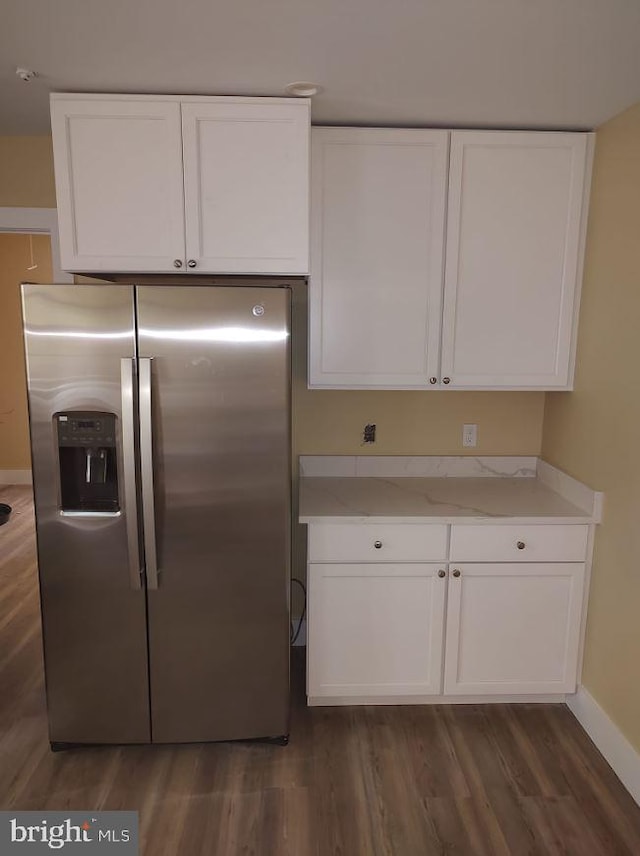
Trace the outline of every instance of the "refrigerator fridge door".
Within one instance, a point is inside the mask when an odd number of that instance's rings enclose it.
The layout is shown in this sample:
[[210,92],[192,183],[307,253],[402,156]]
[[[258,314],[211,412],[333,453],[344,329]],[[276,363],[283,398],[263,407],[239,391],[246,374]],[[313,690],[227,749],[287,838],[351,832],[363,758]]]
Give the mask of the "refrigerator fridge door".
[[288,731],[290,512],[290,448],[289,289],[283,288],[168,286],[137,287],[140,369],[140,413],[142,484],[149,586],[148,591],[152,737],[154,742],[206,741],[285,735]]
[[136,500],[133,431],[135,335],[133,289],[129,286],[23,285],[23,306],[46,679],[51,742],[61,743],[115,743],[144,742],[150,740],[145,593],[141,585]]

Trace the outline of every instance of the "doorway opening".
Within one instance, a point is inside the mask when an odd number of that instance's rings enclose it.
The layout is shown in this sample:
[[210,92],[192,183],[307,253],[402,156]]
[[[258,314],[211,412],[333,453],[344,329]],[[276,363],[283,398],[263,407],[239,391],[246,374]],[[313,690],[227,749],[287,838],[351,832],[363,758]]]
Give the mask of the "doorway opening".
[[0,237],[0,357],[1,361],[0,380],[0,485],[27,484],[31,483],[31,468],[24,355],[20,298],[20,283],[26,281],[44,283],[53,281],[51,238],[47,233],[1,232]]

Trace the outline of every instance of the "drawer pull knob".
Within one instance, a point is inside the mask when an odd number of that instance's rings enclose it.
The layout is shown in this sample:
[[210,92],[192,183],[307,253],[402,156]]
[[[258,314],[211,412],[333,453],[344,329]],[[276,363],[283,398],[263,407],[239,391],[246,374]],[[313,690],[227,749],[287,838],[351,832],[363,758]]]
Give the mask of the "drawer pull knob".
[[446,572],[445,571],[441,569],[440,571],[439,569],[437,574],[439,578],[443,578],[446,576]]
[[518,550],[522,550],[525,549],[525,542],[521,541],[518,541],[516,545]]
[[453,573],[453,577],[458,578],[461,576],[461,572],[459,569],[455,569],[452,573]]
[[378,540],[374,542],[374,546],[376,549],[380,549],[382,546],[382,542]]

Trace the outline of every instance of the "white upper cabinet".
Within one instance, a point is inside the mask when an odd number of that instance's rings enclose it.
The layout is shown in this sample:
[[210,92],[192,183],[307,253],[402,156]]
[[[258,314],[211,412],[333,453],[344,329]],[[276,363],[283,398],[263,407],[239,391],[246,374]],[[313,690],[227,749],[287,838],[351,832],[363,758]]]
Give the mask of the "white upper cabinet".
[[339,128],[312,128],[312,234],[310,296],[310,387],[397,388],[425,387],[438,372],[441,316],[443,248],[448,142],[447,131]]
[[196,261],[197,269],[235,273],[253,272],[306,274],[308,269],[309,201],[309,112],[307,103],[266,101],[270,99],[238,100],[222,98],[214,102],[182,103],[182,115],[187,259]]
[[572,385],[581,273],[593,136],[585,133],[531,132],[486,132],[315,128],[312,133],[312,186],[309,386],[339,388],[526,389],[570,389]]
[[518,388],[569,388],[572,379],[574,311],[576,306],[587,162],[587,134],[548,132],[452,132],[451,147],[441,373],[453,387]]
[[173,271],[174,259],[183,260],[185,255],[180,104],[176,101],[143,101],[118,98],[64,97],[53,95],[51,104],[53,142],[62,267],[71,271]]
[[308,271],[308,194],[310,103],[305,99],[148,96],[54,95],[51,99],[52,123],[62,263],[65,269],[73,271],[303,274]]

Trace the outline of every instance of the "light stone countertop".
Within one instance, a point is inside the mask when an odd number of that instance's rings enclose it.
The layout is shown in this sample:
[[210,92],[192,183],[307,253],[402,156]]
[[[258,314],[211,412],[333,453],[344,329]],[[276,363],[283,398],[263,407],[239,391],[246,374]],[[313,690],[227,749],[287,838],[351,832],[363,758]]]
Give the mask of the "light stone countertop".
[[[601,496],[540,461],[536,472],[536,459],[526,476],[466,477],[462,475],[431,477],[398,476],[318,475],[318,458],[302,460],[299,499],[299,521],[303,523],[449,523],[460,522],[469,523],[542,524],[555,523],[574,524],[598,522]],[[336,472],[334,463],[326,472]]]

